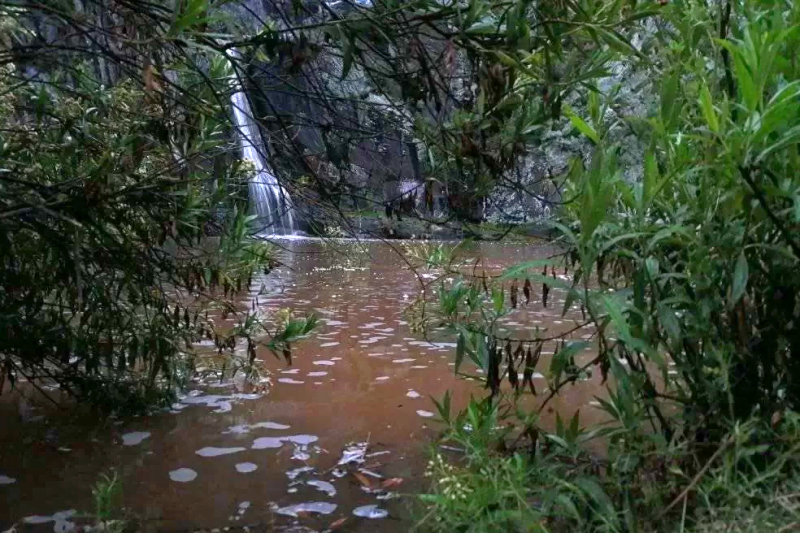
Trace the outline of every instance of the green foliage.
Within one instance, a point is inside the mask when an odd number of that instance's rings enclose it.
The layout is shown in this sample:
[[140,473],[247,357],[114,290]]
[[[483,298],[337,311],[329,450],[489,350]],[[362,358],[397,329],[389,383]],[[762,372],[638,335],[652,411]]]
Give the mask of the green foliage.
[[[232,87],[231,68],[222,48],[199,47],[189,54],[170,40],[201,23],[208,2],[195,1],[183,4],[169,26],[144,22],[164,16],[155,3],[134,11],[115,6],[114,15],[137,35],[111,37],[116,53],[95,45],[91,35],[107,34],[101,26],[103,18],[79,1],[57,13],[0,6],[2,24],[14,30],[0,42],[0,100],[0,309],[0,386],[23,377],[35,384],[53,379],[67,392],[105,407],[137,410],[168,395],[192,374],[194,353],[192,345],[204,338],[215,339],[219,352],[233,355],[238,342],[250,347],[267,342],[263,320],[235,307],[236,295],[247,290],[254,270],[267,272],[278,262],[275,248],[251,238],[253,217],[247,215],[247,178],[251,168],[240,161],[230,137],[228,98]],[[44,40],[38,28],[62,29],[84,27],[87,39],[68,36],[60,48],[30,46]],[[283,353],[313,326],[313,320],[286,323],[287,330],[276,332],[273,344]],[[239,319],[233,333],[218,331],[208,313],[235,314]]]
[[451,213],[465,221],[481,220],[482,200],[514,171],[529,147],[544,141],[550,121],[565,112],[582,132],[594,132],[591,126],[564,106],[582,85],[608,74],[610,62],[621,56],[627,61],[640,55],[622,32],[636,21],[654,12],[653,5],[624,2],[547,2],[492,0],[472,0],[465,3],[381,0],[368,10],[356,10],[340,24],[323,25],[329,41],[342,53],[342,79],[359,69],[370,79],[370,91],[379,94],[400,118],[401,127],[423,144],[429,184],[438,183],[447,193]]
[[[798,70],[780,58],[799,43],[786,22],[799,14],[763,2],[759,13],[744,11],[748,24],[731,29],[732,37],[719,40],[709,27],[706,37],[672,47],[657,70],[679,74],[689,81],[676,88],[667,77],[661,92],[670,94],[670,101],[663,101],[660,116],[650,117],[650,145],[642,183],[629,183],[617,177],[614,146],[598,144],[588,169],[573,176],[570,185],[581,198],[564,214],[574,221],[564,241],[585,280],[591,272],[600,290],[585,284],[579,297],[598,325],[608,324],[603,337],[620,337],[605,344],[609,357],[619,356],[633,362],[632,370],[644,377],[638,394],[656,397],[656,383],[647,376],[643,363],[651,360],[665,372],[657,387],[684,407],[686,427],[677,431],[691,433],[701,424],[706,435],[722,430],[731,418],[743,420],[755,415],[767,419],[784,408],[798,409],[800,370],[795,361],[798,350],[797,268],[800,256],[792,211],[798,184],[797,179]],[[668,12],[676,28],[685,28],[693,16],[677,9]],[[717,69],[697,69],[693,65],[722,58]],[[676,378],[667,378],[665,360],[674,366]],[[671,424],[661,428],[668,438],[672,433]],[[732,58],[732,67],[726,68],[725,57]]]
[[[560,519],[566,529],[629,531],[654,529],[663,517],[681,518],[681,527],[714,528],[737,520],[789,527],[796,513],[796,501],[783,507],[787,512],[763,517],[770,502],[782,501],[797,479],[795,422],[800,404],[800,250],[798,206],[800,187],[800,69],[791,59],[800,42],[798,6],[769,0],[709,5],[691,0],[672,2],[652,18],[657,55],[638,65],[646,71],[661,102],[636,127],[646,145],[641,181],[624,180],[622,149],[608,132],[630,125],[621,119],[604,119],[614,93],[595,94],[597,73],[584,79],[591,92],[585,111],[563,107],[572,127],[590,142],[591,154],[575,160],[562,179],[565,200],[559,220],[551,223],[562,249],[552,260],[515,266],[499,277],[458,273],[440,288],[440,301],[431,325],[446,324],[457,338],[456,367],[468,359],[484,370],[490,405],[504,406],[517,433],[516,446],[486,462],[502,472],[512,463],[522,477],[507,476],[486,495],[477,489],[487,473],[472,481],[470,444],[461,483],[480,495],[484,506],[452,508],[442,493],[430,500],[434,529],[472,531],[548,529]],[[573,356],[587,346],[564,337],[551,359],[546,377],[549,391],[532,412],[519,408],[518,398],[529,391],[517,371],[535,366],[542,343],[555,341],[536,331],[533,339],[516,339],[497,327],[497,319],[541,285],[538,295],[546,306],[549,290],[564,291],[567,309],[579,306],[586,325],[594,326],[594,358],[579,368]],[[564,474],[561,460],[541,449],[542,440],[580,457],[580,425],[556,420],[556,435],[545,435],[537,420],[554,394],[597,370],[608,383],[608,396],[596,399],[612,422],[589,433],[607,447],[607,461],[601,471]],[[551,469],[582,494],[577,514],[534,515],[550,501],[540,494],[541,471]],[[607,47],[633,61],[641,58],[615,30],[574,21],[581,31],[605,35]],[[494,444],[478,431],[467,437],[485,452],[509,441],[502,436]],[[517,499],[529,503],[525,518],[504,522],[502,510],[517,510]],[[529,462],[517,466],[520,442],[532,448]],[[503,63],[518,76],[526,74],[525,64]],[[495,41],[486,44],[484,54],[505,50]],[[593,9],[615,10],[618,3],[592,4]],[[633,28],[633,20],[624,19],[620,31]],[[449,520],[448,513],[456,517],[440,529],[435,520]],[[566,280],[556,277],[555,269],[564,270]]]
[[125,523],[117,519],[120,510],[122,491],[122,485],[117,472],[113,471],[109,474],[101,474],[92,489],[92,494],[94,502],[94,515],[92,517],[97,524],[103,524],[106,531],[115,532],[119,532],[124,531]]
[[[553,433],[539,428],[537,417],[500,407],[497,402],[472,400],[458,415],[439,409],[446,428],[442,438],[448,451],[432,450],[425,476],[430,479],[430,491],[419,498],[424,508],[416,530],[444,532],[647,531],[786,531],[796,523],[800,507],[797,497],[798,473],[792,466],[800,445],[797,414],[790,414],[776,430],[755,420],[732,427],[715,454],[707,461],[702,477],[691,477],[695,458],[683,446],[666,446],[636,427],[614,424],[599,430],[581,430],[578,411],[567,424],[558,418]],[[600,456],[587,451],[587,446],[599,438],[611,445],[608,452]],[[687,484],[698,493],[690,508],[687,500],[672,498]],[[769,451],[770,463],[765,467],[762,456]],[[768,448],[763,442],[779,443]]]

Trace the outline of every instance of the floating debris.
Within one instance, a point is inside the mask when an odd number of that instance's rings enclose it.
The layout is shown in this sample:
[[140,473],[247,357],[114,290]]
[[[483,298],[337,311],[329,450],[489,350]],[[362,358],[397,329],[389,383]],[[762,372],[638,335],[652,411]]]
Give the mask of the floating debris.
[[417,410],[416,413],[421,417],[426,418],[430,418],[434,416],[436,416],[432,412],[424,410]]
[[0,475],[0,485],[8,485],[16,483],[16,479],[5,475]]
[[413,390],[409,390],[406,394],[407,397],[412,398],[420,398],[422,395],[419,393]]
[[313,472],[315,468],[308,466],[303,466],[305,467],[300,467],[286,472],[287,477],[291,480],[295,480],[299,476],[304,473],[309,472]]
[[315,513],[327,515],[331,514],[336,510],[337,506],[336,504],[325,502],[306,502],[298,504],[275,509],[275,512],[282,515],[294,517],[298,517],[298,513]]
[[380,508],[376,505],[368,505],[364,506],[358,507],[353,510],[353,515],[364,518],[373,519],[380,519],[388,517],[388,512],[384,509]]
[[226,413],[231,411],[233,402],[241,400],[253,400],[261,398],[262,394],[247,394],[239,393],[227,395],[206,395],[199,391],[191,391],[188,395],[180,399],[180,403],[191,405],[205,405],[208,407],[216,407],[215,413]]
[[[75,530],[77,525],[69,520],[69,519],[76,515],[77,511],[73,509],[70,510],[57,512],[49,516],[36,515],[27,517],[23,519],[23,523],[34,525],[54,522],[53,529],[54,533],[67,533]],[[13,528],[8,531],[13,531]]]
[[195,453],[203,457],[214,457],[218,456],[227,455],[240,452],[246,450],[246,448],[240,447],[205,447],[201,449],[196,451]]
[[314,480],[310,480],[305,483],[316,488],[320,491],[324,492],[330,497],[334,497],[337,493],[336,489],[333,484],[322,480]]
[[191,469],[187,468],[182,468],[169,472],[169,476],[172,481],[184,483],[193,481],[197,476],[197,472]]
[[236,463],[235,467],[238,473],[249,473],[254,472],[258,468],[256,464],[248,462],[243,463]]
[[249,501],[243,501],[239,503],[239,504],[235,515],[229,517],[229,520],[233,521],[236,520],[236,521],[240,520],[252,503]]
[[151,432],[131,432],[122,435],[123,445],[128,446],[134,446],[139,444],[143,441],[151,436]]
[[365,455],[369,444],[365,442],[360,442],[358,443],[352,443],[345,447],[341,458],[337,464],[340,466],[348,464],[362,464],[365,460]]
[[254,440],[254,441],[251,447],[253,449],[265,449],[278,448],[282,447],[284,442],[282,438],[274,437],[262,437]]
[[291,442],[300,445],[307,445],[317,441],[319,437],[312,435],[293,435],[295,436],[271,437],[263,437],[255,439],[251,448],[254,449],[260,449],[279,448],[286,442]]
[[261,429],[259,428],[268,429],[281,430],[290,429],[291,426],[267,421],[265,422],[261,422],[249,425],[238,425],[229,427],[228,430],[223,432],[223,434],[245,434],[254,429]]

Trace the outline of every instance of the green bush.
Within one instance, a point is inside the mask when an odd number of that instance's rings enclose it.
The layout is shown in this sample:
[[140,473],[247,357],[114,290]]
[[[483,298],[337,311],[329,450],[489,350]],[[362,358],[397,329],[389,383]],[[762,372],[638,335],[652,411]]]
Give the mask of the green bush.
[[[434,483],[434,496],[426,497],[433,517],[423,522],[441,531],[527,531],[531,527],[623,531],[688,528],[746,527],[748,519],[774,530],[796,526],[796,502],[770,514],[769,506],[788,495],[797,481],[797,414],[800,404],[800,153],[800,71],[794,57],[800,43],[800,10],[796,4],[772,1],[707,3],[691,0],[671,2],[650,18],[649,56],[617,42],[618,60],[631,62],[646,72],[656,104],[646,117],[611,118],[617,91],[598,92],[596,76],[586,81],[586,109],[564,108],[566,119],[591,147],[589,157],[577,157],[559,181],[565,199],[554,227],[561,249],[555,258],[516,265],[498,277],[460,274],[450,283],[441,278],[435,310],[426,314],[427,325],[447,325],[457,338],[456,370],[468,359],[484,370],[489,406],[501,406],[513,431],[493,445],[452,425],[450,436],[480,448],[501,446],[501,454],[474,453],[467,444],[466,464],[457,466],[435,459],[439,478],[455,467],[461,484],[489,506],[473,505],[469,497],[449,500],[440,481]],[[556,393],[595,372],[608,381],[608,396],[597,400],[612,420],[577,439],[600,439],[607,451],[594,471],[586,452],[572,446],[563,423],[554,435],[539,427],[538,416]],[[540,332],[534,341],[503,337],[496,321],[529,297],[545,299],[552,289],[567,295],[563,311],[578,307],[595,332],[592,340],[553,339]],[[519,396],[535,391],[530,377],[546,342],[559,342],[546,373],[548,391],[533,411],[520,408]],[[617,135],[619,128],[631,128],[645,145],[642,180],[629,180]],[[601,31],[580,18],[585,5],[568,2],[564,18],[575,26],[574,33]],[[542,496],[542,484],[573,501],[578,511],[558,509]],[[597,350],[591,361],[578,365],[575,357],[589,346]],[[621,35],[640,27],[622,20]],[[566,485],[541,480],[550,471]],[[567,484],[584,488],[573,494]],[[601,4],[611,11],[619,4]]]
[[[223,49],[201,48],[188,31],[205,20],[197,1],[166,20],[158,4],[141,5],[136,9],[114,4],[106,14],[78,1],[54,3],[46,8],[0,6],[0,138],[0,388],[23,377],[35,386],[54,381],[66,392],[104,407],[139,409],[168,395],[191,375],[194,355],[192,344],[204,338],[214,339],[219,352],[232,355],[238,342],[246,344],[250,365],[255,358],[255,344],[266,341],[275,352],[289,355],[289,344],[310,330],[314,320],[292,320],[270,340],[259,315],[235,308],[236,293],[247,289],[253,272],[268,271],[276,262],[275,249],[252,238],[247,203],[247,178],[253,166],[242,163],[229,124],[229,98],[235,78]],[[235,313],[240,320],[232,332],[218,332],[208,312]],[[131,35],[105,31],[110,16]]]

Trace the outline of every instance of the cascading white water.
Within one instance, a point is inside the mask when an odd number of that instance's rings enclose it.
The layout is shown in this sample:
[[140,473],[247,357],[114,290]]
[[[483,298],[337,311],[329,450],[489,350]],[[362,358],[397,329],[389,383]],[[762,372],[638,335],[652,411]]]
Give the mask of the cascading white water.
[[[243,158],[254,163],[255,173],[249,183],[249,189],[251,200],[255,213],[258,217],[258,223],[264,233],[283,235],[290,235],[295,233],[296,227],[292,211],[291,200],[287,192],[274,176],[257,146],[262,145],[258,127],[254,120],[248,98],[242,87],[241,83],[237,83],[238,90],[230,97]],[[238,57],[238,52],[232,51],[231,56]]]

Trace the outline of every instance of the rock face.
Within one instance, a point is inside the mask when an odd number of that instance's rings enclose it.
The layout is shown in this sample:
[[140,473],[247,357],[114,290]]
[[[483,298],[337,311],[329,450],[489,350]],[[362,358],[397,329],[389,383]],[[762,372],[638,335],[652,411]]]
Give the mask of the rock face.
[[[244,51],[248,92],[267,143],[270,162],[293,197],[299,184],[306,184],[296,203],[300,217],[309,220],[324,218],[331,212],[316,205],[321,199],[339,209],[379,212],[394,208],[413,194],[416,211],[442,215],[449,210],[458,218],[506,223],[526,223],[553,215],[561,197],[552,179],[564,174],[575,157],[588,162],[594,146],[578,133],[563,114],[534,146],[528,146],[515,168],[484,197],[460,197],[458,191],[425,190],[426,170],[420,156],[424,149],[416,139],[411,117],[416,113],[376,89],[369,74],[354,65],[343,79],[344,58],[328,51],[327,36],[313,28],[318,22],[346,14],[344,3],[297,2],[264,0],[245,0],[224,6],[230,21],[242,35],[261,35],[266,27],[278,28],[279,42],[273,42],[266,55]],[[628,180],[640,180],[644,145],[635,132],[635,120],[646,117],[654,102],[648,72],[628,62],[609,63],[610,76],[597,81],[597,89],[609,103],[603,119],[606,142],[618,145],[619,166]],[[635,48],[647,56],[656,28],[648,21],[629,36]],[[582,116],[586,115],[587,90],[581,90],[567,96],[564,102]],[[453,94],[470,94],[475,89],[460,79],[454,81]],[[465,58],[458,57],[456,69],[466,70]]]
[[422,170],[409,125],[403,124],[391,110],[396,105],[373,93],[368,79],[357,66],[342,80],[343,62],[341,57],[322,51],[325,37],[321,32],[306,31],[302,33],[291,31],[292,27],[310,25],[330,17],[343,7],[330,3],[326,8],[319,2],[305,2],[299,10],[290,3],[249,0],[227,5],[228,25],[235,25],[245,35],[257,34],[270,24],[283,30],[281,42],[273,43],[270,57],[259,56],[246,48],[242,49],[244,72],[248,94],[268,145],[268,158],[291,195],[298,183],[311,184],[303,190],[304,197],[295,202],[301,218],[318,221],[327,217],[324,210],[315,205],[320,199],[346,210],[383,211],[388,203],[399,201],[410,183],[419,184],[422,178]]
[[[576,157],[587,164],[594,150],[591,142],[577,133],[567,118],[562,117],[543,138],[539,146],[532,147],[517,169],[517,174],[508,180],[523,187],[500,184],[495,188],[488,202],[487,219],[494,222],[521,223],[551,216],[557,208],[560,196],[548,177],[563,175]],[[652,86],[651,72],[631,62],[614,61],[608,65],[610,75],[598,80],[597,87],[603,101],[608,99],[609,105],[603,118],[606,144],[617,145],[618,165],[627,181],[637,181],[642,178],[644,151],[647,145],[636,132],[636,121],[644,120],[658,104]],[[642,54],[651,55],[657,29],[655,22],[648,22],[641,25],[631,36],[631,43]],[[586,120],[587,91],[572,94],[567,103]]]

